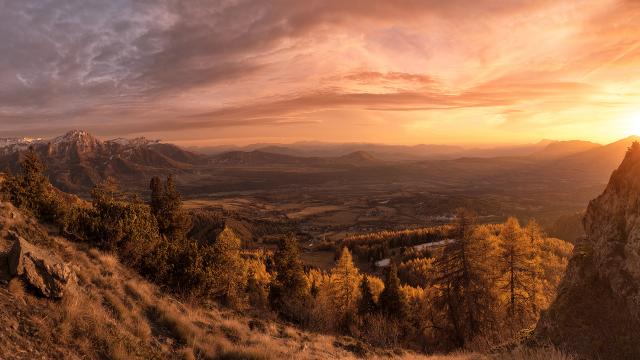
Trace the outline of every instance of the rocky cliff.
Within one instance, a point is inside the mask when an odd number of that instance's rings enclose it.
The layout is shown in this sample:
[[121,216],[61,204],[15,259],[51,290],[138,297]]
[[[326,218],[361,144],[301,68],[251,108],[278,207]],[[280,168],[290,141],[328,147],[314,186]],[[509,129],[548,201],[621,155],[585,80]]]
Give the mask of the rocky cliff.
[[560,286],[557,299],[543,316],[538,326],[537,333],[542,340],[548,340],[566,350],[573,352],[586,359],[640,359],[640,146],[636,142],[629,150],[621,166],[614,172],[604,193],[590,203],[584,221],[586,236],[576,247],[565,276]]

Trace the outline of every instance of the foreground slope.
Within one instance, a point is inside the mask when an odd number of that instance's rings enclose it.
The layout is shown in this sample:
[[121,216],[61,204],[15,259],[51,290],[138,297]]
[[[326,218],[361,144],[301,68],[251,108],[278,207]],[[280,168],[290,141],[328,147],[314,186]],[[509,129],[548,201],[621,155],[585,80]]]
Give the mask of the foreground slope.
[[[75,359],[87,358],[130,359],[167,358],[274,359],[292,356],[301,359],[350,358],[354,355],[343,349],[339,339],[299,332],[290,327],[270,321],[260,321],[223,310],[214,305],[203,307],[183,303],[167,295],[126,268],[113,256],[88,247],[79,246],[62,238],[48,235],[45,229],[7,203],[0,203],[0,280],[0,322],[4,325],[0,331],[0,359],[27,359],[42,358]],[[16,232],[40,248],[55,254],[70,263],[77,277],[77,285],[69,287],[62,300],[57,301],[36,297],[19,278],[9,279],[6,268],[6,253],[12,243],[7,239],[9,230]]]
[[584,358],[619,359],[640,359],[640,266],[640,146],[636,142],[628,152],[619,169],[614,172],[604,193],[590,204],[584,220],[586,238],[576,246],[565,277],[560,286],[558,297],[538,326],[537,334],[567,350],[581,354]]
[[[423,356],[399,350],[385,350],[373,349],[350,338],[321,335],[298,330],[285,324],[270,320],[268,314],[247,315],[223,309],[214,303],[191,302],[174,298],[125,267],[113,256],[82,244],[73,243],[54,235],[50,231],[8,203],[0,202],[0,324],[0,359],[257,359],[354,359],[364,357],[374,359],[475,360],[494,359],[525,359],[570,360],[556,350],[534,350],[518,349],[512,352],[489,356],[478,354],[459,354],[440,356]],[[7,252],[12,242],[8,236],[10,231],[29,241],[41,251],[64,260],[74,272],[76,280],[68,286],[61,300],[51,300],[37,296],[20,278],[8,276],[7,266]]]

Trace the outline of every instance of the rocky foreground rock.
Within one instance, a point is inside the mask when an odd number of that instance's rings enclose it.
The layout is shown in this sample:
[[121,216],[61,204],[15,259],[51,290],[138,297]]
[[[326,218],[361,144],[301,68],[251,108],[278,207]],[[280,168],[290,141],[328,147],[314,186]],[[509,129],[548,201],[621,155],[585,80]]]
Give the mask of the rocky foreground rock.
[[74,278],[74,274],[68,265],[50,255],[28,242],[13,232],[11,235],[14,241],[7,258],[10,276],[20,276],[33,288],[39,292],[42,296],[50,298],[62,298],[67,287]]
[[537,329],[538,339],[549,340],[556,345],[585,359],[640,359],[640,145],[634,144],[627,154],[619,169],[614,172],[604,193],[590,203],[584,221],[586,236],[575,248],[564,279],[560,285],[557,298],[550,308],[542,317]]

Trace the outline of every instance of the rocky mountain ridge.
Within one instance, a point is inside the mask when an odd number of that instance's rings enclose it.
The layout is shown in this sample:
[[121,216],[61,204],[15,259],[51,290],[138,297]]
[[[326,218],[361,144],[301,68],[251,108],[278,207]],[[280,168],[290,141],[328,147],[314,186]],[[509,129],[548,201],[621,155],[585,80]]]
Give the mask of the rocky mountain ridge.
[[128,139],[121,138],[103,141],[83,130],[73,130],[61,136],[48,140],[15,139],[0,144],[0,163],[0,167],[15,173],[22,152],[26,151],[28,147],[33,147],[45,163],[54,185],[67,192],[84,193],[101,181],[110,176],[125,182],[129,179],[149,178],[154,175],[181,172],[205,161],[202,156],[188,152],[174,145],[144,138]]
[[640,271],[640,145],[636,142],[629,149],[620,167],[614,172],[604,193],[590,203],[584,219],[586,236],[576,247],[565,276],[560,286],[557,298],[538,325],[537,334],[568,351],[577,353],[587,359],[640,359]]
[[[362,182],[425,184],[434,184],[438,187],[460,186],[466,191],[484,183],[484,191],[503,190],[507,187],[517,187],[519,192],[525,188],[535,190],[541,188],[566,193],[565,187],[569,183],[583,203],[599,192],[634,138],[628,138],[606,146],[583,142],[543,142],[535,145],[537,149],[549,148],[540,157],[520,156],[514,153],[506,157],[488,158],[478,157],[437,160],[411,160],[393,161],[373,151],[357,151],[328,156],[301,156],[288,154],[280,149],[233,151],[210,156],[193,153],[172,144],[142,138],[101,140],[84,131],[74,130],[62,136],[48,140],[37,139],[7,140],[0,148],[0,171],[16,173],[22,153],[30,146],[34,147],[46,165],[48,174],[54,185],[67,192],[87,197],[92,187],[111,176],[124,187],[140,192],[147,190],[149,179],[153,176],[177,175],[178,186],[190,196],[235,190],[269,190],[275,186],[296,186],[301,184],[334,182],[338,179],[349,186],[360,186]],[[582,203],[580,209],[572,207],[570,211],[583,210]],[[439,148],[424,150],[438,152]]]

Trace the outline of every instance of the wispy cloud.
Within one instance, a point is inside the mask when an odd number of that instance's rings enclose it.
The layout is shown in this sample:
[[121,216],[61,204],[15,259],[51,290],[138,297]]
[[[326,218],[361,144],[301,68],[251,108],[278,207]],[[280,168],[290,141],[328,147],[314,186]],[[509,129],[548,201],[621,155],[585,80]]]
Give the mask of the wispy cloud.
[[[459,135],[453,141],[470,141],[481,126],[488,140],[527,139],[534,137],[566,137],[568,128],[614,121],[621,113],[631,111],[640,97],[640,79],[634,79],[634,71],[640,63],[640,3],[632,0],[562,1],[440,1],[434,0],[364,1],[224,0],[220,1],[136,0],[26,0],[2,2],[0,19],[0,132],[11,135],[37,132],[46,135],[72,127],[83,127],[106,136],[151,133],[185,141],[196,132],[199,139],[240,126],[243,134],[278,136],[286,126],[287,135],[306,139],[331,136],[338,113],[345,127],[370,126],[366,134],[380,140],[439,141],[428,131],[418,134],[412,124],[438,121]],[[591,138],[600,138],[604,135],[594,132]]]

